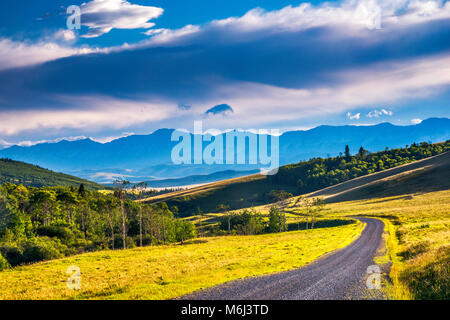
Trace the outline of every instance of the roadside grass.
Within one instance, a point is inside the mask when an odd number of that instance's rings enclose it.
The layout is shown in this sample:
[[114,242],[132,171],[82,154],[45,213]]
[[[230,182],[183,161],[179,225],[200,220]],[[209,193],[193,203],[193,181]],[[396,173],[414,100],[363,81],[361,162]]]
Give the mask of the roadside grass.
[[360,215],[380,218],[385,222],[388,236],[386,240],[387,256],[392,264],[390,275],[393,285],[388,288],[388,294],[394,299],[450,299],[450,190],[435,192],[361,200],[327,204],[322,215],[327,217],[336,216],[356,216]]
[[[170,299],[232,280],[284,271],[303,266],[315,260],[324,254],[346,246],[356,239],[362,231],[363,224],[357,220],[355,223],[328,228],[251,236],[228,236],[195,239],[183,245],[177,244],[165,246],[151,247],[112,251],[101,251],[16,268],[0,272],[0,299]],[[69,276],[66,272],[67,267],[77,265],[81,271],[81,291],[67,289],[66,282]]]

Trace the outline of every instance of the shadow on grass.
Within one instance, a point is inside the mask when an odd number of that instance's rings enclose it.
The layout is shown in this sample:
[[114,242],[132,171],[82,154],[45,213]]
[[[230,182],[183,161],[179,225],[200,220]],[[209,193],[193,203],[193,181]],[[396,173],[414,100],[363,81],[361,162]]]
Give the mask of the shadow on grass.
[[[316,221],[314,225],[314,229],[324,228],[328,228],[342,226],[356,223],[356,221],[355,220],[347,219],[330,219],[326,220],[322,220]],[[297,223],[290,223],[286,226],[288,226],[288,231],[305,230],[306,230],[306,222],[301,222]],[[310,230],[311,226],[311,223],[308,223],[308,227]]]

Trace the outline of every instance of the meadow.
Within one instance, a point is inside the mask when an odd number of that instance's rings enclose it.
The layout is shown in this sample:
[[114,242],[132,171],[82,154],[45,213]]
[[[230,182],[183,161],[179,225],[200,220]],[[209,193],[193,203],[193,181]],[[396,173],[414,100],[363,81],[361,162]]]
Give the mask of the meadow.
[[[376,261],[380,263],[386,262],[391,264],[390,279],[393,283],[385,288],[390,297],[396,299],[450,299],[450,190],[434,192],[414,194],[335,203],[327,204],[322,215],[327,216],[356,216],[361,215],[374,217],[382,219],[387,226],[386,243],[387,249],[385,261]],[[301,214],[303,209],[297,207],[294,212]]]
[[[358,237],[363,227],[362,222],[337,227],[250,236],[230,236],[199,238],[184,244],[175,244],[162,246],[110,251],[101,251],[25,266],[21,266],[0,272],[0,299],[170,299],[235,279],[279,272],[303,266],[315,260],[324,254],[346,246]],[[81,269],[81,290],[68,290],[66,282],[69,276],[65,271],[73,264]]]

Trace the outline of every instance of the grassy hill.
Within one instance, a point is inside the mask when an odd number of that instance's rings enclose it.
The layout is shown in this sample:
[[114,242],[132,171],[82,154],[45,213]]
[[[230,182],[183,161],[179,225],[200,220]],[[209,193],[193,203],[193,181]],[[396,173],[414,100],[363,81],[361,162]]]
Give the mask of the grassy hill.
[[45,186],[56,186],[77,187],[81,184],[84,184],[87,189],[96,190],[106,189],[106,187],[102,185],[70,175],[54,172],[37,166],[22,162],[10,160],[11,159],[0,159],[0,184],[8,182],[15,184],[22,184],[26,186],[40,187]]
[[[283,190],[294,195],[306,194],[334,186],[345,189],[351,189],[360,184],[367,184],[372,181],[371,190],[367,189],[367,195],[373,195],[377,186],[373,185],[374,181],[415,169],[417,174],[420,170],[421,166],[425,167],[435,160],[419,162],[408,167],[408,164],[443,153],[450,149],[450,142],[435,144],[414,144],[406,148],[388,150],[370,154],[361,149],[359,154],[352,156],[345,156],[323,159],[319,158],[281,167],[276,175],[270,176],[256,174],[250,176],[232,179],[205,185],[198,187],[148,198],[144,202],[167,202],[169,206],[177,206],[182,214],[186,216],[197,213],[199,208],[204,212],[215,212],[218,204],[227,204],[233,209],[237,209],[267,204],[275,201],[269,193],[273,190]],[[378,185],[381,191],[388,186]],[[418,189],[426,187],[419,183]],[[434,187],[429,185],[427,191]],[[352,180],[357,177],[361,180]],[[402,190],[392,188],[392,190]],[[319,193],[317,195],[327,195]]]
[[[169,299],[232,280],[247,277],[279,272],[303,266],[313,261],[325,253],[344,247],[353,241],[361,232],[362,224],[358,222],[338,227],[253,236],[236,236],[201,238],[182,245],[178,244],[111,251],[102,251],[20,267],[0,272],[0,299]],[[81,273],[81,290],[69,290],[66,286],[68,266],[79,266]]]
[[[228,236],[196,239],[182,245],[177,244],[123,250],[94,252],[52,261],[18,267],[0,272],[0,286],[5,289],[0,292],[0,299],[169,299],[234,279],[277,272],[303,266],[326,252],[346,245],[360,233],[360,224],[351,224],[338,227],[253,236]],[[386,224],[386,249],[382,250],[374,262],[381,266],[392,265],[390,273],[392,282],[383,282],[385,289],[392,298],[405,299],[449,299],[449,265],[450,218],[447,211],[450,206],[450,190],[446,190],[366,199],[327,204],[320,217],[329,219],[361,215],[381,218]],[[81,291],[66,289],[67,268],[72,265],[80,266],[82,274]],[[293,220],[297,217],[303,219],[305,209],[296,196],[280,204]],[[414,185],[430,176],[429,181],[436,181],[432,169],[421,176],[410,173],[408,183]],[[390,181],[400,183],[404,176],[397,176]],[[254,208],[263,211],[264,207]]]

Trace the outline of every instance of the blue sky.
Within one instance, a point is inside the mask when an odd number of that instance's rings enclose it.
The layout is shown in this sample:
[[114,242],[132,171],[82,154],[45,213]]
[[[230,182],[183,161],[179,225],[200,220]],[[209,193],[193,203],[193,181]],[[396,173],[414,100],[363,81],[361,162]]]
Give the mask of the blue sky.
[[[450,2],[438,0],[345,0],[341,1],[205,0],[164,0],[152,1],[136,0],[32,1],[2,0],[0,7],[0,146],[89,137],[103,141],[132,133],[148,133],[162,127],[192,129],[193,120],[204,120],[204,128],[255,128],[304,129],[323,124],[338,125],[348,124],[365,125],[388,121],[395,124],[408,125],[430,117],[449,117],[450,77]],[[69,30],[66,25],[66,7],[79,4],[81,12],[81,30]],[[230,108],[214,108],[223,104]],[[206,112],[212,109],[220,112]]]

